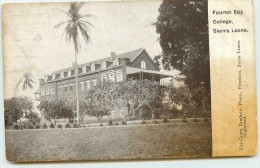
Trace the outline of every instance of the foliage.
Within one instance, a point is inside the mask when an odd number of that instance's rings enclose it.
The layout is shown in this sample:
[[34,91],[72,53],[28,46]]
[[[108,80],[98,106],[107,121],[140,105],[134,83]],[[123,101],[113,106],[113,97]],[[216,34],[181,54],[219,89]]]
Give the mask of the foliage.
[[115,122],[115,125],[119,125],[119,123],[117,122]]
[[42,111],[41,112],[44,117],[45,118],[49,120],[51,119],[51,118],[55,120],[55,125],[56,123],[56,119],[65,118],[72,118],[73,116],[73,112],[71,106],[66,102],[62,100],[57,100],[55,101],[41,101],[39,105],[38,104],[37,108]]
[[182,106],[183,118],[190,117],[195,117],[195,118],[199,116],[210,115],[210,102],[209,104],[210,98],[210,94],[206,92],[205,88],[204,87],[200,87],[192,90],[187,87],[183,86],[182,87],[174,88],[169,89],[169,99],[172,101],[169,103],[173,104],[180,105]]
[[162,86],[156,85],[148,81],[126,80],[122,82],[103,82],[98,85],[87,94],[85,98],[80,104],[81,116],[87,115],[101,117],[110,114],[111,110],[117,109],[121,109],[127,106],[130,108],[130,114],[128,115],[136,116],[136,111],[140,108],[146,106],[150,106],[154,109],[157,104],[162,104],[162,97],[163,92],[161,90]]
[[113,124],[112,120],[110,119],[108,123],[109,126],[112,126]]
[[31,73],[27,72],[23,75],[24,82],[23,80],[23,90],[27,92],[28,86],[31,90],[33,87],[32,83],[34,83],[34,79]]
[[55,126],[52,122],[49,126],[51,128],[55,128]]
[[158,55],[153,58],[153,62],[157,70],[160,70],[161,68],[160,69],[161,63],[160,64],[161,56],[162,55]]
[[75,123],[73,124],[73,128],[79,128],[79,125]]
[[20,128],[18,124],[14,124],[13,127],[13,129],[18,130]]
[[64,32],[66,36],[66,40],[71,41],[73,42],[74,46],[76,52],[78,52],[80,48],[79,41],[79,30],[81,34],[86,43],[90,43],[89,28],[90,26],[94,27],[86,18],[96,17],[94,15],[88,14],[84,14],[84,15],[79,13],[81,8],[82,8],[85,3],[86,2],[72,2],[70,5],[70,9],[67,11],[65,11],[61,10],[69,17],[67,21],[64,21],[54,26],[55,29],[65,25],[65,27]]
[[34,126],[30,124],[25,128],[30,129],[34,129]]
[[103,126],[103,124],[101,123],[98,125]]
[[47,124],[45,122],[42,126],[43,129],[47,129]]
[[5,120],[5,124],[6,126],[11,125],[14,123],[17,123],[18,120],[20,120],[20,124],[22,124],[21,118],[26,115],[27,116],[31,116],[36,114],[32,112],[33,108],[33,104],[32,99],[31,99],[27,97],[12,97],[14,98],[4,100],[4,108]]
[[59,124],[58,123],[57,128],[62,128],[62,126],[63,125]]
[[143,119],[141,123],[142,124],[147,124]]
[[40,125],[37,124],[35,127],[35,129],[40,129]]
[[158,124],[159,122],[156,120],[153,121],[154,124]]
[[190,88],[197,88],[202,86],[206,89],[209,94],[210,90],[209,59],[209,50],[208,27],[208,9],[207,0],[164,0],[159,9],[159,15],[155,24],[156,31],[159,35],[159,40],[162,50],[162,62],[164,69],[170,70],[171,69],[175,69],[180,70],[181,74],[185,76],[185,84]]
[[68,122],[66,125],[65,123],[65,128],[71,128],[70,124]]
[[167,118],[163,118],[163,123],[169,123],[169,120]]
[[122,121],[121,124],[123,125],[127,125],[127,122],[126,121]]

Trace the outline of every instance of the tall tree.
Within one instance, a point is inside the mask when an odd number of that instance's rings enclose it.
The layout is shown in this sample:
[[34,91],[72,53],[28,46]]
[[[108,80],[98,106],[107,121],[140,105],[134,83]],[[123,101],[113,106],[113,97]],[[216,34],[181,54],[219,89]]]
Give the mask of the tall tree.
[[85,3],[83,2],[72,2],[68,11],[65,11],[61,10],[70,18],[66,21],[64,21],[54,26],[54,28],[58,28],[61,26],[65,25],[64,33],[66,34],[66,39],[70,42],[72,41],[74,45],[75,63],[75,70],[76,90],[76,101],[77,121],[78,125],[79,123],[79,102],[78,83],[78,72],[77,57],[80,47],[79,32],[81,32],[81,34],[85,42],[88,43],[90,42],[89,30],[89,26],[94,26],[88,21],[83,19],[85,19],[94,16],[94,15],[89,14],[85,14],[83,15],[79,13],[80,9],[82,8]]
[[180,71],[181,75],[185,75],[185,84],[189,86],[191,89],[196,88],[202,86],[206,88],[209,93],[210,91],[210,82],[209,55],[209,50],[208,27],[208,9],[207,0],[164,0],[159,9],[159,15],[155,24],[156,27],[156,31],[159,35],[159,40],[162,50],[162,61],[164,69],[170,70],[171,69],[176,69]]
[[27,97],[27,92],[28,88],[31,89],[33,88],[33,85],[32,85],[34,82],[32,74],[28,72],[26,72],[23,76],[23,91],[26,91],[26,95]]

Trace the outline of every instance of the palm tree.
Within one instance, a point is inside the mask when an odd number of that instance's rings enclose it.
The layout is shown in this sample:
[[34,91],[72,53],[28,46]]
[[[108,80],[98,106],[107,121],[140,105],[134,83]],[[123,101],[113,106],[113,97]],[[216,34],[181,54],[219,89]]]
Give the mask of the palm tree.
[[82,36],[86,43],[90,43],[90,37],[88,32],[89,30],[89,26],[93,26],[91,23],[83,19],[85,19],[93,16],[95,15],[87,14],[83,15],[79,14],[79,11],[85,3],[83,2],[72,2],[70,5],[70,9],[67,11],[61,10],[70,18],[66,21],[64,21],[54,26],[54,28],[58,28],[63,25],[67,25],[66,26],[62,34],[62,37],[65,32],[66,36],[66,40],[70,42],[72,41],[74,44],[75,64],[75,70],[76,90],[76,100],[77,120],[77,124],[79,124],[79,105],[78,86],[78,74],[77,55],[80,49],[79,32],[81,32]]
[[32,89],[33,87],[33,85],[32,85],[34,82],[32,74],[28,72],[26,72],[23,76],[23,91],[26,91],[26,97],[27,95],[27,90],[28,88]]

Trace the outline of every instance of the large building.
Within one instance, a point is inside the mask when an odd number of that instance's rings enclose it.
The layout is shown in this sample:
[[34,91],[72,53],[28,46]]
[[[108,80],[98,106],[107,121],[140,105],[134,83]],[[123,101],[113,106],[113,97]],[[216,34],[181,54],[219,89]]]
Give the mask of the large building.
[[[144,48],[120,54],[113,53],[112,51],[110,56],[102,59],[89,62],[84,64],[78,65],[78,73],[79,93],[79,97],[83,98],[86,92],[101,82],[110,80],[111,81],[118,82],[122,81],[126,79],[143,80],[148,80],[157,84],[162,84],[162,78],[166,78],[170,77],[170,76],[160,72],[156,67],[153,62],[151,58],[148,54]],[[36,93],[36,100],[41,101],[49,101],[61,99],[75,99],[76,95],[75,90],[76,90],[75,77],[75,67],[73,66],[60,70],[56,71],[49,75],[45,75],[45,79],[40,79],[40,89]]]

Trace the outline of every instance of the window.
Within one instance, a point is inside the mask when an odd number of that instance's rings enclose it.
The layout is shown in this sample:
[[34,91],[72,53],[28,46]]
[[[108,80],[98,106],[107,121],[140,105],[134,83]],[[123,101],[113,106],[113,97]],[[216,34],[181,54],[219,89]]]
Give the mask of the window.
[[145,61],[141,61],[141,67],[142,69],[146,69],[146,65]]
[[101,82],[106,82],[107,81],[107,77],[106,74],[101,74]]
[[86,89],[90,89],[90,81],[86,81]]
[[115,82],[113,81],[115,81],[114,72],[115,71],[109,71],[108,73],[108,77],[109,81]]
[[54,86],[52,84],[50,87],[50,94],[54,94]]
[[72,76],[71,75],[71,70],[68,70],[68,77]]
[[41,86],[41,95],[45,95],[45,90],[44,86]]
[[106,69],[106,61],[102,61],[102,69]]
[[73,84],[70,84],[69,86],[69,90],[72,91],[73,91]]
[[93,81],[92,79],[93,85],[94,86],[98,85],[97,84],[97,80],[95,78]]
[[50,93],[49,86],[47,85],[45,85],[46,93],[46,95],[49,95]]
[[55,80],[56,75],[55,72],[52,76],[52,80]]
[[93,64],[95,63],[91,64],[91,71],[95,71],[95,64]]
[[61,78],[64,78],[64,71],[61,71]]
[[50,76],[46,75],[45,76],[45,81],[48,81],[48,77]]
[[86,73],[86,66],[83,66],[82,68],[82,72],[85,73]]
[[66,85],[64,85],[64,92],[67,92],[68,90],[68,86]]
[[123,81],[123,77],[121,69],[120,71],[118,71],[116,72],[117,76],[117,82]]
[[80,90],[84,90],[85,89],[84,86],[84,81],[82,82],[80,82]]
[[119,61],[118,58],[114,58],[113,65],[114,66],[115,66],[119,65]]
[[63,86],[58,86],[59,93],[62,93],[63,91]]

